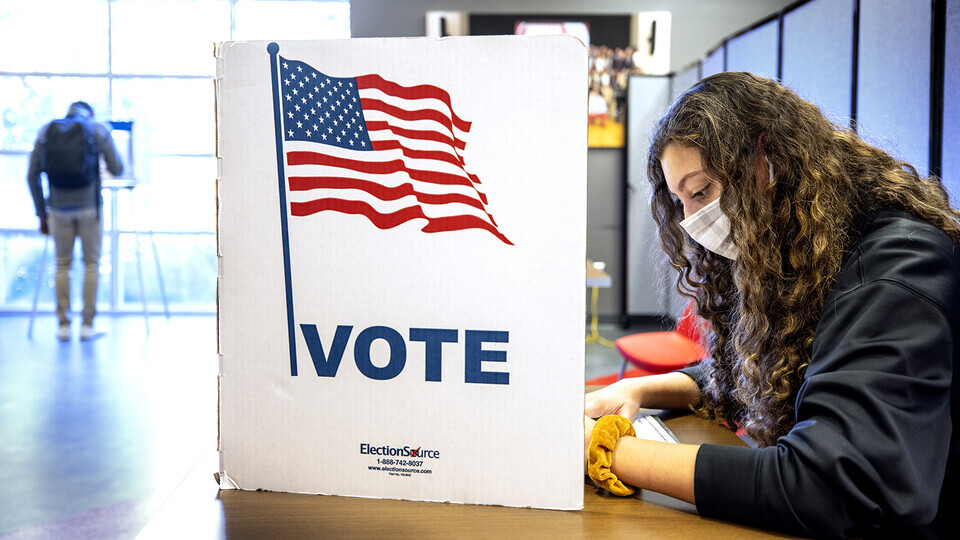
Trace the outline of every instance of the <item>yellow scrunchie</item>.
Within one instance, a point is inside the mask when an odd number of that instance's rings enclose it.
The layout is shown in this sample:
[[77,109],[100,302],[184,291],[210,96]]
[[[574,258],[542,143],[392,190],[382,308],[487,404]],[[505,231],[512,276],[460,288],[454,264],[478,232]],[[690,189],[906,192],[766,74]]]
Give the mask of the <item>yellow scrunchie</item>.
[[621,482],[610,469],[612,462],[612,452],[619,438],[623,436],[636,436],[635,430],[631,422],[624,417],[617,415],[606,415],[597,420],[591,432],[591,439],[588,451],[588,473],[591,479],[604,489],[618,496],[628,496],[633,494],[635,490]]

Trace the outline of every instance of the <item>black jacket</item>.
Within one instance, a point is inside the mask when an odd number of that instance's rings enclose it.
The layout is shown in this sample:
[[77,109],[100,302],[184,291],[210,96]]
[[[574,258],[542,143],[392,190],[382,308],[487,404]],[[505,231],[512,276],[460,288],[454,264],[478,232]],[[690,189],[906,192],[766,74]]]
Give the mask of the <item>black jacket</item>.
[[[796,426],[774,446],[761,449],[704,445],[698,453],[695,476],[696,502],[699,514],[797,534],[820,537],[945,537],[960,530],[960,508],[955,503],[960,490],[960,436],[955,428],[960,417],[960,388],[956,366],[960,357],[960,247],[941,230],[904,212],[886,211],[874,216],[849,254],[837,282],[825,302],[816,329],[811,360],[796,398]],[[687,372],[700,382],[703,374]]]

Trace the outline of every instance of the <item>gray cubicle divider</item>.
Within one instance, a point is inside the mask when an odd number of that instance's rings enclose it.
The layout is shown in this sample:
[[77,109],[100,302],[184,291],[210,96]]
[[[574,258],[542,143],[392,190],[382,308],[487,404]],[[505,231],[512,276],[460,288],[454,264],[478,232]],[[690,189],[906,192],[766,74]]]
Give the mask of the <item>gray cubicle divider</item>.
[[672,274],[664,263],[664,254],[656,237],[656,227],[650,211],[650,190],[646,173],[647,161],[646,157],[653,125],[666,109],[671,101],[671,76],[634,76],[629,79],[628,89],[627,156],[627,254],[627,312],[629,316],[678,316],[673,308],[675,295]]
[[820,107],[829,118],[841,126],[851,125],[865,140],[914,165],[921,174],[939,174],[956,208],[960,203],[960,0],[937,0],[922,5],[874,0],[810,0],[793,3],[777,14],[724,40],[687,68],[664,77],[668,82],[650,77],[632,77],[628,94],[630,113],[627,128],[627,212],[626,315],[680,314],[673,284],[659,272],[660,254],[649,209],[645,157],[650,125],[667,105],[703,77],[727,70],[748,71],[771,78],[780,76],[781,82]]
[[683,69],[675,74],[671,78],[671,93],[670,100],[671,102],[693,86],[700,80],[700,63],[698,62]]
[[777,19],[773,19],[749,31],[732,38],[728,41],[726,51],[726,63],[727,71],[743,71],[750,72],[759,76],[775,79],[778,77],[778,57],[779,25]]
[[817,104],[831,120],[842,125],[849,124],[852,111],[853,85],[852,71],[854,14],[852,2],[838,2],[831,0],[812,0],[784,14],[782,44],[782,79],[784,84],[792,88],[803,97]]
[[858,134],[865,140],[912,164],[924,175],[929,171],[930,129],[931,9],[919,9],[911,3],[888,2],[881,0],[860,0],[857,101],[856,121]]
[[701,64],[701,77],[704,77],[725,71],[725,65],[726,61],[725,56],[725,45],[721,44],[706,55]]
[[955,206],[960,204],[960,0],[950,0],[945,7],[945,52],[944,56],[943,107],[942,116],[943,122],[941,150],[942,154],[941,175],[950,193]]

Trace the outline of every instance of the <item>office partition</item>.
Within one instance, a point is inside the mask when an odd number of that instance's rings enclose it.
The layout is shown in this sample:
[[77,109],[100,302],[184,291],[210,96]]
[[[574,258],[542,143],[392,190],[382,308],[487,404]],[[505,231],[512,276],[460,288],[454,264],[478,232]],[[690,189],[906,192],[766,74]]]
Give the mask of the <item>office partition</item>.
[[854,18],[854,0],[812,0],[784,14],[782,50],[782,82],[797,91],[800,95],[818,105],[831,120],[842,125],[848,124],[851,115],[852,85],[852,61]]
[[[955,207],[960,206],[960,0],[897,2],[885,0],[810,0],[790,5],[781,12],[723,40],[697,62],[669,76],[669,101],[675,99],[702,78],[723,71],[746,71],[780,80],[820,107],[829,118],[842,127],[851,126],[865,141],[880,147],[917,168],[922,176],[932,172],[941,175]],[[630,248],[626,270],[627,287],[627,316],[648,314],[654,293],[649,286],[663,287],[661,294],[673,295],[673,284],[653,262],[663,259],[657,250],[652,255],[648,247],[656,244],[649,207],[644,154],[637,152],[650,141],[648,130],[632,121],[628,124],[627,237]],[[630,93],[630,108],[649,107],[650,114],[662,97],[655,92],[640,94]],[[661,315],[678,315],[672,297],[660,300]],[[637,100],[654,100],[647,105]]]
[[725,46],[721,44],[704,58],[701,65],[701,77],[706,77],[713,74],[725,71]]
[[883,0],[860,0],[857,101],[856,119],[858,132],[863,139],[914,165],[924,174],[929,169],[931,50],[930,35],[932,11],[928,9],[917,9],[913,3],[888,2]]
[[941,175],[951,195],[954,206],[960,205],[960,0],[950,0],[946,5],[944,71],[942,125],[942,160]]
[[671,82],[671,101],[676,99],[680,95],[697,83],[701,77],[700,74],[700,63],[697,62],[676,73],[670,78]]
[[627,150],[627,226],[626,243],[627,279],[626,283],[627,311],[628,315],[657,316],[674,312],[669,298],[675,295],[668,274],[672,274],[663,262],[664,254],[657,239],[656,226],[651,215],[649,203],[651,191],[647,179],[647,152],[654,123],[663,113],[671,101],[671,79],[666,76],[634,76],[629,79],[628,90],[628,104],[629,108]]
[[776,79],[778,75],[778,57],[779,23],[778,18],[774,19],[728,40],[726,50],[726,71],[745,71],[768,78]]

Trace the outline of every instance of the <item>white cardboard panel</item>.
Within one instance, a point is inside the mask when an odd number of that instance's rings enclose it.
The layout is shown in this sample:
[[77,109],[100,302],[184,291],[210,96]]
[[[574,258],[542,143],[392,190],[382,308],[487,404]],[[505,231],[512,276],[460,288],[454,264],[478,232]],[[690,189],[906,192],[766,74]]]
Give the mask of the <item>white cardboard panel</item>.
[[[426,232],[435,221],[417,217],[390,227],[344,210],[343,200],[360,200],[385,215],[416,206],[433,218],[432,212],[477,213],[476,208],[454,202],[427,204],[410,195],[397,198],[328,183],[343,175],[326,165],[310,170],[293,166],[295,150],[343,161],[383,160],[383,150],[355,153],[322,143],[288,141],[278,135],[268,42],[231,42],[218,45],[219,250],[219,345],[222,356],[220,423],[222,472],[237,488],[564,509],[582,508],[583,337],[586,209],[585,47],[572,37],[499,37],[334,40],[278,43],[280,63],[276,65],[279,99],[304,97],[284,89],[288,80],[299,83],[290,66],[316,69],[304,88],[316,106],[304,102],[304,122],[316,122],[322,91],[310,92],[310,85],[329,80],[363,86],[371,74],[413,90],[393,105],[408,111],[437,104],[419,84],[444,89],[456,116],[470,122],[469,131],[438,127],[429,119],[387,119],[397,133],[433,131],[462,139],[460,168],[480,181],[452,187],[403,171],[370,177],[388,188],[420,190],[424,197],[454,192],[457,199],[478,191],[487,196],[479,217],[489,214],[492,227]],[[431,161],[431,156],[395,149],[387,161],[404,162],[406,170],[449,171],[450,164]],[[372,100],[391,101],[360,93],[370,141],[384,134]],[[327,188],[294,192],[290,169],[326,183]],[[284,134],[298,129],[293,107],[277,106]],[[293,207],[312,198],[327,210],[296,216]],[[411,150],[439,151],[428,142]]]

